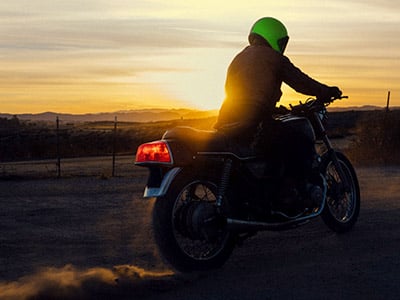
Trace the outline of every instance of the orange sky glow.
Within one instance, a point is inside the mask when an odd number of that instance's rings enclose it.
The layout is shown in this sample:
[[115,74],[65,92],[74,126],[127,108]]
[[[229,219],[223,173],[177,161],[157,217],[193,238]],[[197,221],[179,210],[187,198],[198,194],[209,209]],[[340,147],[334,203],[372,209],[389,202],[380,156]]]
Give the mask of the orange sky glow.
[[[226,70],[233,57],[247,45],[247,34],[254,21],[263,16],[273,16],[283,21],[288,28],[290,39],[286,54],[292,62],[313,78],[326,84],[339,86],[350,99],[341,102],[336,106],[386,105],[386,93],[391,90],[391,106],[400,106],[400,3],[389,0],[342,0],[332,1],[310,0],[299,1],[291,0],[271,1],[267,0],[227,1],[162,0],[115,0],[60,1],[44,0],[33,1],[18,0],[0,2],[0,113],[37,113],[47,111],[70,113],[100,112],[149,108],[181,108],[218,109],[223,100]],[[308,98],[283,85],[284,94],[281,102],[286,105]]]

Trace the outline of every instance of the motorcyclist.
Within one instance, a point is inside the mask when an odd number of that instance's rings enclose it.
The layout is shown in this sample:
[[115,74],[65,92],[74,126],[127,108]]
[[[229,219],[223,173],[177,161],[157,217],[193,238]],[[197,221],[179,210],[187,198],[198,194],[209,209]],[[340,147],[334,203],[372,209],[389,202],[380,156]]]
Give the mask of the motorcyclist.
[[257,140],[256,150],[266,151],[265,144],[275,144],[279,154],[292,157],[297,156],[293,160],[297,162],[297,177],[306,178],[311,167],[313,151],[313,145],[304,145],[304,141],[288,132],[279,132],[279,126],[274,122],[272,117],[275,112],[275,108],[282,95],[281,86],[283,82],[300,93],[321,98],[337,97],[341,95],[339,88],[325,85],[311,78],[291,63],[289,59],[283,54],[289,39],[286,27],[277,19],[270,17],[265,17],[256,21],[251,29],[248,37],[249,45],[235,57],[228,68],[225,85],[225,92],[226,96],[219,112],[217,122],[214,126],[217,130],[225,133],[233,140],[240,144],[248,146],[253,143],[257,134],[262,138]]

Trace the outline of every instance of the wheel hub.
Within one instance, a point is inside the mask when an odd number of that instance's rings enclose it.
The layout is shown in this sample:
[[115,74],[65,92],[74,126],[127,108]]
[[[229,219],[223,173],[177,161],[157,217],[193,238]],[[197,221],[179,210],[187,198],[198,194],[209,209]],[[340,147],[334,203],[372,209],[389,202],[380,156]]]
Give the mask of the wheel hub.
[[215,207],[213,204],[202,201],[198,201],[196,202],[191,202],[181,207],[177,212],[175,219],[175,225],[179,233],[186,237],[190,238],[194,240],[211,240],[216,237],[217,237],[222,225],[221,219],[218,215]]

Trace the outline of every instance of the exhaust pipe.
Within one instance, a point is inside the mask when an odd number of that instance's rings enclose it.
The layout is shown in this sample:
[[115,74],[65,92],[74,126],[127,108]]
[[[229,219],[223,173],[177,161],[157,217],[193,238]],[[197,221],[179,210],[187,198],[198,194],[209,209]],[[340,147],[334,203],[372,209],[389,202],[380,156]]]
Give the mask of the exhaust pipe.
[[[229,230],[243,232],[255,230],[253,231],[262,231],[264,230],[277,231],[290,229],[308,223],[312,219],[319,216],[323,210],[323,206],[317,211],[310,214],[296,217],[289,219],[285,222],[267,222],[249,221],[237,219],[227,218],[226,221],[226,225]],[[281,215],[285,216],[284,214]]]
[[253,221],[249,221],[227,218],[226,223],[227,227],[229,230],[241,232],[254,231],[277,231],[289,229],[308,223],[312,217],[310,216],[306,218],[302,218],[294,220],[290,220],[286,222],[278,223],[270,223]]
[[267,231],[265,230],[276,231],[289,229],[308,223],[312,219],[321,215],[326,203],[327,185],[326,179],[322,175],[320,175],[323,185],[323,189],[313,190],[311,196],[313,200],[319,204],[319,208],[315,211],[309,214],[304,215],[303,213],[295,217],[290,217],[280,212],[272,212],[288,219],[284,222],[267,222],[249,221],[237,219],[227,218],[226,223],[228,230],[243,232],[252,231]]

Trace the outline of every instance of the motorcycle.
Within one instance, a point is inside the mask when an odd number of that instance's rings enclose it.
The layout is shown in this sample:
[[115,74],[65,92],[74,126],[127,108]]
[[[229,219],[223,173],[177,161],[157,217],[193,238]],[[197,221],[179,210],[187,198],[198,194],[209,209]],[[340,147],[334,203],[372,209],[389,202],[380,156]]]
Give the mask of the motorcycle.
[[182,272],[211,269],[220,267],[226,262],[236,245],[260,231],[269,230],[275,231],[291,229],[307,223],[320,215],[326,225],[335,232],[342,233],[349,231],[357,221],[360,208],[360,192],[357,176],[351,163],[344,154],[334,149],[327,135],[324,124],[327,117],[327,106],[336,100],[348,97],[344,96],[338,98],[324,99],[309,99],[303,103],[290,107],[287,113],[275,116],[275,120],[285,127],[298,129],[313,141],[316,153],[312,165],[312,177],[306,197],[295,194],[291,200],[295,210],[282,206],[278,190],[293,189],[293,186],[286,186],[285,161],[276,162],[261,155],[236,151],[223,132],[198,130],[190,127],[176,127],[165,132],[162,139],[140,145],[137,150],[135,164],[149,169],[149,175],[144,194],[144,198],[155,198],[152,216],[154,236],[163,258],[175,269]]

